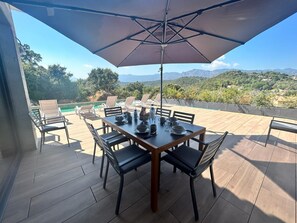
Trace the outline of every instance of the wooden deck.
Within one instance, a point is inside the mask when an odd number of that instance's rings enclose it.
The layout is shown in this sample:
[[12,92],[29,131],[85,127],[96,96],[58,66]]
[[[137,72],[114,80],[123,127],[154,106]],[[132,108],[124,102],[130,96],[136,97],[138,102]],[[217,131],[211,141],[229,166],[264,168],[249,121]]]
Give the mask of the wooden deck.
[[[119,217],[114,214],[119,182],[119,176],[110,168],[106,191],[102,187],[103,180],[99,176],[99,170],[101,154],[98,150],[95,165],[92,164],[93,140],[84,122],[75,115],[66,115],[70,122],[69,129],[71,140],[71,147],[67,147],[65,131],[56,132],[62,137],[60,141],[52,134],[47,135],[43,152],[35,151],[24,154],[6,210],[3,222],[101,222],[171,222],[194,222],[188,177],[179,171],[172,173],[172,167],[162,161],[161,168],[161,186],[159,194],[159,211],[153,214],[150,208],[150,163],[126,175]],[[215,199],[212,194],[209,172],[207,171],[195,182],[200,222],[270,222],[296,222],[296,134],[273,130],[267,147],[263,147],[271,117],[267,117],[185,107],[171,106],[170,109],[196,113],[195,123],[207,127],[206,141],[227,130],[230,133],[218,154],[214,164],[214,172],[218,195]],[[100,120],[88,120],[98,127],[102,125]]]

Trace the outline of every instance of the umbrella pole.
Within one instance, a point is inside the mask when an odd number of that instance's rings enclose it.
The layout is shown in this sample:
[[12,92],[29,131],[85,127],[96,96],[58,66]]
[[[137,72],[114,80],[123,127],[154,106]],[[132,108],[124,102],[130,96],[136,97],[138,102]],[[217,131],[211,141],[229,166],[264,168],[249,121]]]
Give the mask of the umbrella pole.
[[[161,62],[160,72],[161,70],[160,79],[160,83],[161,81],[160,86],[160,107],[162,110],[163,102],[163,98],[162,94],[163,90],[163,65]],[[162,113],[161,111],[161,115],[162,117]]]

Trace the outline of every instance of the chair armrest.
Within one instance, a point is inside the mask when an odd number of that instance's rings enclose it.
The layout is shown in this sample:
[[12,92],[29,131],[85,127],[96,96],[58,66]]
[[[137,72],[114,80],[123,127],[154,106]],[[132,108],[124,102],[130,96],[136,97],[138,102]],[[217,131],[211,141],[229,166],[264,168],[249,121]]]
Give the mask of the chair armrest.
[[115,105],[115,107],[121,107],[125,106],[125,102],[117,102]]
[[58,107],[59,115],[62,116],[63,116],[62,113],[61,109],[62,108]]
[[108,126],[101,126],[103,127],[95,128],[96,131],[102,130],[110,127]]
[[196,138],[191,138],[191,140],[195,141],[204,145],[208,144]]
[[[69,120],[64,117],[66,116],[57,116],[59,117],[44,118],[41,120],[45,123],[42,124],[51,124],[64,122],[65,125],[68,121]],[[47,123],[48,122],[50,123]]]
[[297,126],[297,124],[295,123],[288,122],[276,120],[274,118],[273,120],[272,118],[271,123],[274,122],[282,123],[287,124],[293,125]]

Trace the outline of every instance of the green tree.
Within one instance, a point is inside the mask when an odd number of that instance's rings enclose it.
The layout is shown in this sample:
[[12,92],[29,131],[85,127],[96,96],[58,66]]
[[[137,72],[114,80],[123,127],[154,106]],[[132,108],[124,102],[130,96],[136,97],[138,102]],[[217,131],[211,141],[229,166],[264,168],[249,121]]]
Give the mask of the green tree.
[[130,83],[123,89],[127,92],[130,92],[131,95],[136,97],[136,99],[141,99],[142,96],[144,91],[144,84],[137,81],[138,82]]
[[48,68],[48,72],[47,72],[50,82],[50,92],[47,94],[52,98],[56,98],[60,100],[63,99],[74,99],[78,97],[78,89],[76,83],[73,82],[69,79],[74,75],[66,71],[68,69],[57,64],[53,64],[55,65],[50,65]]
[[265,92],[261,91],[263,92],[259,92],[254,95],[252,103],[258,107],[271,107],[273,106],[272,97],[269,93]]
[[97,69],[92,69],[88,76],[87,80],[90,84],[92,87],[92,93],[95,94],[97,90],[102,90],[108,93],[112,93],[116,88],[118,85],[118,74],[109,69],[105,68],[106,69],[99,68],[95,68]]
[[48,99],[55,98],[59,100],[64,99],[68,99],[73,100],[77,97],[78,93],[78,89],[76,84],[69,79],[74,75],[68,72],[66,68],[59,65],[50,65],[47,69],[39,65],[42,60],[41,55],[31,50],[29,45],[25,44],[19,44],[21,55],[21,59],[24,71],[28,89],[30,99],[36,102],[41,99]]
[[52,81],[56,83],[63,83],[65,81],[69,81],[73,74],[69,73],[66,70],[68,69],[65,67],[63,67],[58,64],[53,64],[55,65],[50,65],[48,68],[48,74]]
[[83,79],[78,79],[76,82],[78,91],[77,100],[80,101],[86,101],[88,97],[92,95],[92,86],[90,86],[89,82],[87,80]]
[[163,90],[164,96],[164,97],[169,98],[183,99],[184,98],[184,94],[185,90],[179,85],[175,84],[169,84],[165,86]]
[[222,98],[221,102],[228,103],[233,103],[238,104],[240,100],[241,94],[241,93],[238,89],[234,88],[224,88],[226,89],[222,89],[221,94],[221,98]]
[[198,98],[198,100],[202,101],[211,102],[213,102],[217,100],[214,98],[216,98],[213,92],[208,90],[203,90],[199,93]]
[[21,56],[21,59],[24,64],[29,64],[33,66],[38,66],[38,63],[42,61],[42,58],[40,54],[36,53],[32,50],[31,50],[29,45],[25,44],[23,44],[19,43],[19,48]]

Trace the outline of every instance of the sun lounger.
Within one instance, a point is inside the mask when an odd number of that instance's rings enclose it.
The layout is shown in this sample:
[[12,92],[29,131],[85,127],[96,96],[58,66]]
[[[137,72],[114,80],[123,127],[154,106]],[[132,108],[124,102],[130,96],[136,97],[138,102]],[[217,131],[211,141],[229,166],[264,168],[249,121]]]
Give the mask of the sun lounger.
[[127,97],[125,101],[126,102],[118,103],[117,106],[121,106],[123,110],[128,111],[133,111],[135,106],[133,106],[133,101],[134,103],[135,97],[133,96],[129,97]]
[[108,96],[105,104],[104,102],[101,106],[101,109],[113,107],[117,106],[116,105],[117,97],[119,96]]
[[134,106],[143,107],[141,106],[146,106],[147,101],[149,98],[150,94],[145,94],[143,95],[141,100],[134,101]]
[[80,120],[82,116],[84,118],[88,117],[92,117],[96,116],[96,114],[95,109],[93,104],[91,104],[89,105],[82,106],[80,107],[76,106],[75,111],[77,115],[79,115]]
[[156,105],[160,105],[161,97],[161,96],[159,92],[153,100],[151,99],[147,100],[146,104],[151,105],[151,104]]
[[58,106],[57,100],[53,99],[54,100],[39,100],[40,110],[41,117],[45,119],[50,118],[63,116],[62,115],[60,108]]

